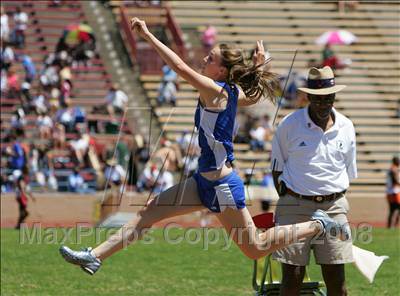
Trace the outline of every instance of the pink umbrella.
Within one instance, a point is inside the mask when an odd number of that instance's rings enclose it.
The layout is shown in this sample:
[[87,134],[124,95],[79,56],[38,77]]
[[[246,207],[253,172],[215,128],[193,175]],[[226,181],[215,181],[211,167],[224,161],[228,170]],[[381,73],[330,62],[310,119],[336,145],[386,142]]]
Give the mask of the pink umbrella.
[[333,31],[328,31],[324,33],[316,39],[316,44],[321,45],[332,44],[330,45],[339,44],[345,44],[347,45],[357,41],[357,37],[355,35],[348,31],[344,30],[337,30]]

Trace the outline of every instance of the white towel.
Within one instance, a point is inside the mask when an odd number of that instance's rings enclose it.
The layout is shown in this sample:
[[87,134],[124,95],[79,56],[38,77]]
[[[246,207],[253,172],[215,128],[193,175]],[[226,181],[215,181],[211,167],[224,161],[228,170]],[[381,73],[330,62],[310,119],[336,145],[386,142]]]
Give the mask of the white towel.
[[374,283],[373,282],[375,275],[383,261],[389,258],[388,256],[378,256],[374,253],[370,251],[365,250],[353,245],[353,250],[354,264],[363,275],[367,278],[370,283]]

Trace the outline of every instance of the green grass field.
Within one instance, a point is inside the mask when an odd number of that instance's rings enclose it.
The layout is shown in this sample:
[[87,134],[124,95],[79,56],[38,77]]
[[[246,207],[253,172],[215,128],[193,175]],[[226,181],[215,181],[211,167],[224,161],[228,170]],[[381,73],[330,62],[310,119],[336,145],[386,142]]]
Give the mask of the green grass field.
[[[3,230],[1,232],[1,295],[225,295],[254,295],[251,287],[252,261],[243,256],[235,245],[226,250],[221,250],[224,241],[210,246],[208,251],[204,251],[202,241],[196,244],[185,242],[173,245],[166,243],[161,230],[156,230],[150,235],[154,242],[150,245],[139,243],[117,254],[106,261],[98,273],[93,277],[86,274],[76,267],[65,263],[58,253],[58,248],[62,238],[62,231],[58,229],[56,242],[50,242],[55,239],[54,234],[44,233],[40,236],[42,244],[20,244],[20,233],[15,230]],[[360,247],[373,251],[380,255],[389,255],[391,260],[385,261],[372,285],[350,264],[346,270],[349,291],[349,295],[398,295],[399,287],[400,255],[398,230],[390,230],[377,229],[372,232],[373,238],[372,243],[368,244],[355,243]],[[76,239],[70,239],[68,245],[75,248],[92,245],[96,237],[92,235],[76,245]],[[319,268],[312,264],[310,273],[313,279],[320,279]],[[170,237],[175,238],[183,234],[183,231],[177,230]]]

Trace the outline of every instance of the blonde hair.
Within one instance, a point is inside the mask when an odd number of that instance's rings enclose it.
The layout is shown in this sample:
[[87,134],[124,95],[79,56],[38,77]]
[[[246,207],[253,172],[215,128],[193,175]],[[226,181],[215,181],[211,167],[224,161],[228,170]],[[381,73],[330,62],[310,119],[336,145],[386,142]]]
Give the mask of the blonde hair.
[[219,47],[221,54],[221,65],[228,69],[227,83],[236,83],[242,88],[248,100],[249,100],[255,103],[259,101],[261,97],[268,98],[271,102],[275,103],[275,90],[278,86],[278,74],[266,70],[267,66],[271,61],[271,59],[267,59],[262,65],[254,65],[252,61],[245,60],[242,50],[227,44],[221,43]]

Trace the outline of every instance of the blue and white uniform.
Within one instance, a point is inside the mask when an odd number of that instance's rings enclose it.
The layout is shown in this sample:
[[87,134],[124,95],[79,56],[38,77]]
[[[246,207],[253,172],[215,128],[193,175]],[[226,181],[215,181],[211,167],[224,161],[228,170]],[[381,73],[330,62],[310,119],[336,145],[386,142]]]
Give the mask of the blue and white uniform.
[[235,171],[218,180],[211,181],[203,177],[200,173],[221,169],[226,162],[232,163],[234,159],[233,150],[233,138],[235,127],[235,121],[239,91],[236,85],[229,85],[224,82],[215,82],[220,86],[224,88],[228,94],[228,100],[226,108],[222,111],[217,112],[209,110],[202,106],[200,100],[197,107],[195,115],[195,125],[198,131],[199,145],[201,149],[201,155],[198,162],[198,170],[193,176],[196,181],[198,190],[199,196],[204,206],[214,212],[221,212],[228,207],[240,209],[245,207],[245,198],[243,182]]

